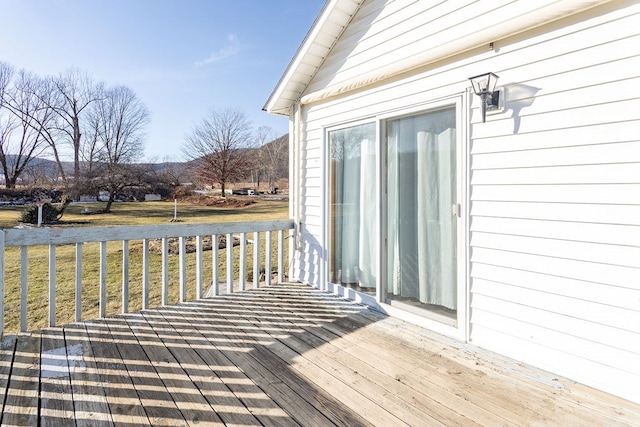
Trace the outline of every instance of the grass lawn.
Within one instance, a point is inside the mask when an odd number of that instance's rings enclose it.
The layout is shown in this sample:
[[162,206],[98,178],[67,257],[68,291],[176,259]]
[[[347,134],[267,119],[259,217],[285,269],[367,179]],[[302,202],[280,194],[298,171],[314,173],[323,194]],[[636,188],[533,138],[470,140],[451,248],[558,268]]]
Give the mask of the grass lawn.
[[[113,204],[112,213],[87,215],[82,213],[86,209],[94,212],[102,208],[104,203],[70,205],[58,227],[77,227],[168,224],[174,215],[174,202],[133,202]],[[179,202],[177,219],[182,223],[238,222],[253,222],[288,218],[288,202],[255,198],[238,198],[256,202],[250,205],[224,208]],[[48,273],[49,263],[47,246],[36,246],[28,248],[28,329],[33,330],[47,326],[48,312]],[[61,245],[56,247],[56,324],[65,324],[74,321],[75,305],[75,245]],[[19,331],[20,313],[20,248],[10,247],[5,252],[5,334]],[[98,317],[99,301],[99,243],[87,243],[82,248],[82,310],[84,319]],[[116,314],[122,311],[122,265],[123,249],[121,241],[108,242],[107,269],[107,314]],[[129,311],[139,310],[142,305],[142,241],[130,241],[129,246]],[[150,308],[161,304],[161,253],[156,250],[150,250]],[[169,303],[176,303],[179,299],[178,255],[169,255]],[[16,227],[23,208],[3,206],[0,210],[0,228]],[[195,254],[187,254],[187,299],[195,299]],[[204,289],[211,283],[212,271],[211,250],[204,253]],[[226,252],[220,249],[218,264],[220,280],[224,280],[226,273]],[[252,277],[252,247],[247,247],[247,276]],[[273,251],[277,248],[275,241],[277,233],[273,233]],[[277,261],[274,255],[271,266],[276,269]],[[235,266],[235,278],[239,273],[236,261]],[[265,257],[263,241],[261,260]],[[236,259],[239,252],[236,247],[234,254]]]
[[[111,213],[91,215],[83,214],[85,208],[90,212],[96,212],[104,207],[106,203],[91,203],[73,204],[68,207],[62,219],[62,226],[98,226],[167,224],[174,216],[174,202],[128,202],[114,203]],[[284,219],[288,218],[288,201],[270,200],[251,197],[232,199],[244,202],[255,202],[249,206],[228,207],[208,206],[183,202],[179,202],[177,206],[177,217],[181,222],[190,223],[259,221],[263,220]],[[25,207],[3,206],[0,210],[0,228],[11,228],[19,225],[18,221]]]

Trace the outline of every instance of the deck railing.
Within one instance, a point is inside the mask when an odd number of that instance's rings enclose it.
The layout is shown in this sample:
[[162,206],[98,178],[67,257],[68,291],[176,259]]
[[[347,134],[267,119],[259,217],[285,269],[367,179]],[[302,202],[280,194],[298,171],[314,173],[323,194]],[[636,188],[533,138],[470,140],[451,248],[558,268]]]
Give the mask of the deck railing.
[[[234,289],[244,290],[247,282],[247,243],[253,245],[253,287],[259,287],[262,271],[265,285],[271,284],[273,268],[272,263],[272,233],[277,232],[277,282],[284,282],[284,233],[294,228],[294,223],[289,220],[242,223],[177,224],[149,226],[84,227],[62,228],[8,229],[0,231],[0,337],[5,329],[5,302],[6,276],[5,253],[9,247],[19,247],[20,331],[27,331],[29,271],[29,248],[44,245],[48,246],[48,326],[56,326],[56,291],[60,285],[57,280],[57,272],[61,268],[57,263],[56,250],[63,245],[75,245],[75,259],[72,265],[63,265],[64,269],[75,269],[75,322],[81,321],[83,316],[82,302],[83,286],[83,247],[88,243],[99,243],[99,290],[98,294],[99,318],[115,313],[107,313],[107,275],[109,268],[107,260],[107,242],[122,241],[122,267],[121,309],[124,314],[129,311],[130,270],[130,242],[141,242],[141,309],[150,308],[149,294],[150,286],[150,242],[159,242],[161,254],[161,305],[168,305],[170,276],[169,247],[170,241],[177,240],[179,288],[179,301],[184,302],[187,297],[187,240],[195,242],[195,261],[191,266],[195,271],[195,299],[202,298],[205,286],[203,251],[203,239],[211,237],[211,275],[209,293],[214,296],[222,292],[232,293]],[[219,255],[218,244],[220,236],[224,236],[226,244],[226,281],[220,282]],[[236,240],[240,256],[234,256],[234,244],[227,244]],[[265,244],[264,257],[260,257],[262,240]],[[226,289],[219,287],[226,282]],[[135,256],[140,256],[138,249]]]

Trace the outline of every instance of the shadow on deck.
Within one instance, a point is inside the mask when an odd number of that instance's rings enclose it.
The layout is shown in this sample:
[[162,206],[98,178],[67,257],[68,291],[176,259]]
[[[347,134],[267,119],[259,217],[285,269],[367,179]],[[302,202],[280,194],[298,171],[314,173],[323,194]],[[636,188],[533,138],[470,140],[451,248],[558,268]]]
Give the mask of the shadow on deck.
[[286,284],[39,331],[29,335],[5,336],[0,349],[0,390],[3,403],[1,425],[109,426],[176,425],[355,426],[502,425],[640,425],[640,406],[532,368],[521,365],[468,345],[451,341],[396,319],[385,317],[358,305],[299,284]]

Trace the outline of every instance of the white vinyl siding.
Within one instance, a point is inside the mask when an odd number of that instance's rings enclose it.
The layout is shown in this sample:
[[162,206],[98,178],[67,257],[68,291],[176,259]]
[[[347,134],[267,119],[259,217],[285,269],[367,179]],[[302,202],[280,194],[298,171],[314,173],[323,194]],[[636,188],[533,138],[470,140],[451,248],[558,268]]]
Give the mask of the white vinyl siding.
[[[485,1],[397,0],[391,2],[365,1],[329,54],[305,91],[306,95],[332,87],[331,92],[358,87],[395,75],[403,71],[402,67],[412,70],[424,63],[430,63],[484,46],[488,47],[489,43],[536,27],[544,22],[564,17],[608,0],[552,0],[524,1],[502,0]],[[310,95],[314,99],[319,99],[314,95]]]
[[[477,49],[376,84],[303,106],[304,125],[302,163],[304,180],[302,194],[303,251],[294,262],[299,279],[320,287],[325,253],[323,237],[327,223],[324,214],[325,168],[323,129],[428,106],[429,102],[462,95],[470,86],[467,77],[491,70],[500,76],[498,85],[506,87],[506,112],[487,116],[487,123],[480,123],[479,98],[470,95],[470,139],[465,143],[469,161],[468,197],[462,211],[467,212],[470,237],[470,340],[476,344],[640,403],[640,79],[640,3],[612,2],[511,37],[494,41],[495,50]],[[305,92],[312,92],[368,72],[413,53],[413,44],[439,43],[438,31],[457,29],[468,21],[476,22],[483,8],[515,11],[521,2],[420,2],[366,0]]]
[[[479,111],[475,110],[472,128],[471,178],[471,339],[474,343],[637,401],[640,397],[640,169],[640,115],[640,80],[637,74],[640,64],[639,9],[637,5],[558,28],[556,32],[536,31],[532,38],[520,37],[499,42],[499,56],[489,69],[506,78],[507,103],[514,103],[513,118],[496,115],[483,124],[478,122]],[[517,55],[526,61],[509,65]]]

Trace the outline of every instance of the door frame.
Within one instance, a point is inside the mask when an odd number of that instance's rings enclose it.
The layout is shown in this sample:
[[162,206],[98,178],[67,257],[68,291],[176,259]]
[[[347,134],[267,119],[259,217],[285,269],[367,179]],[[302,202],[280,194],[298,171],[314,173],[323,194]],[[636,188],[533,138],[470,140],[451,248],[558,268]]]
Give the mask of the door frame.
[[[369,306],[374,309],[433,331],[465,342],[469,341],[470,297],[470,235],[469,231],[470,205],[469,193],[470,183],[470,170],[469,123],[471,98],[472,94],[467,91],[427,102],[383,112],[351,121],[336,123],[323,129],[325,143],[323,152],[324,164],[322,181],[326,184],[322,194],[324,210],[323,229],[324,264],[321,273],[324,290]],[[387,285],[386,256],[387,217],[386,155],[387,145],[383,138],[386,132],[385,125],[386,120],[415,115],[448,106],[455,106],[456,113],[457,189],[457,202],[460,207],[459,211],[457,233],[457,312],[456,325],[452,326],[424,316],[416,314],[385,302]],[[376,206],[379,210],[378,223],[377,277],[378,281],[375,295],[364,294],[338,284],[329,283],[329,233],[330,209],[329,178],[330,159],[328,137],[330,131],[367,122],[375,122],[377,138],[376,145],[376,155],[379,160],[376,166],[376,173],[378,189]]]
[[[377,119],[379,124],[380,175],[378,184],[381,191],[379,239],[380,243],[379,283],[378,302],[380,308],[386,313],[439,333],[464,341],[468,341],[469,321],[469,269],[469,243],[468,220],[469,216],[468,201],[469,178],[468,119],[469,96],[467,92],[411,107],[379,115]],[[386,122],[398,118],[417,115],[451,106],[455,106],[456,124],[456,195],[459,212],[457,216],[456,245],[457,271],[457,313],[454,326],[449,322],[439,322],[435,316],[429,316],[429,313],[417,313],[387,302],[387,264],[386,260],[387,248],[387,195],[388,191],[386,178],[387,168],[387,159]]]

